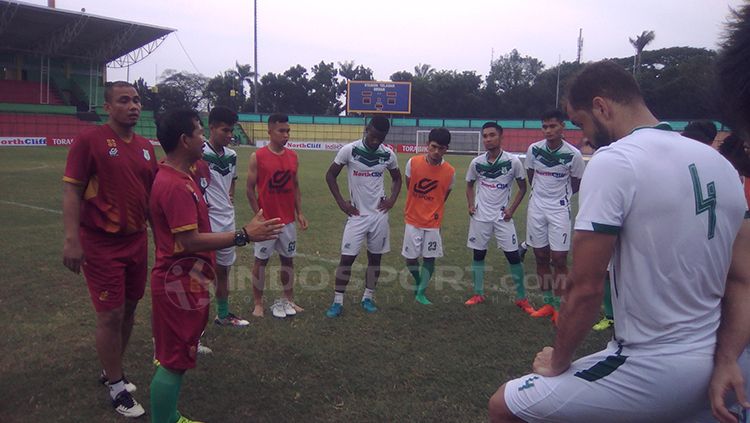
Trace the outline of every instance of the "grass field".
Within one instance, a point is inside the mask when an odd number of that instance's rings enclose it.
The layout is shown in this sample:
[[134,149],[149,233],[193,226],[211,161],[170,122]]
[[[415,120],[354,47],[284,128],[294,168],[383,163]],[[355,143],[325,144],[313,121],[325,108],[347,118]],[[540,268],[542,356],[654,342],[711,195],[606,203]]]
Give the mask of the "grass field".
[[[334,204],[323,178],[333,152],[299,152],[303,209],[312,225],[298,240],[296,299],[307,311],[294,318],[253,320],[249,329],[217,328],[210,323],[203,340],[215,353],[200,358],[197,369],[186,374],[178,407],[186,416],[210,422],[486,422],[486,403],[502,381],[527,373],[536,352],[553,341],[554,331],[548,319],[530,319],[513,305],[510,285],[501,290],[496,282],[508,273],[504,257],[494,249],[488,255],[486,281],[490,302],[470,309],[462,305],[470,293],[470,252],[465,246],[468,224],[463,178],[470,156],[447,156],[457,170],[457,186],[449,200],[443,230],[445,257],[438,260],[436,277],[427,292],[434,306],[418,306],[412,299],[400,251],[403,234],[404,192],[390,216],[392,252],[384,257],[384,272],[375,298],[382,311],[368,316],[358,307],[362,286],[364,256],[360,256],[347,294],[344,318],[329,320],[323,314],[332,299],[334,274],[345,217]],[[0,210],[4,223],[0,229],[0,271],[2,275],[0,357],[0,422],[107,422],[126,421],[111,410],[105,389],[96,382],[100,369],[93,344],[94,314],[83,279],[62,267],[61,178],[67,151],[63,148],[4,148],[0,150]],[[150,298],[148,288],[139,310],[125,365],[129,379],[139,386],[135,398],[149,410],[148,388],[153,372],[150,327]],[[252,248],[240,249],[230,284],[231,311],[249,317],[252,303],[250,284]],[[239,148],[238,222],[249,221],[251,214],[243,193],[249,149]],[[601,349],[610,334],[591,334],[578,355]],[[525,234],[525,202],[515,217],[519,236]],[[267,290],[267,305],[281,293],[275,280]],[[533,272],[533,257],[526,257],[526,273]],[[538,305],[541,297],[530,288],[532,302]],[[408,156],[398,156],[402,170]],[[344,172],[339,179],[344,187],[346,178]]]

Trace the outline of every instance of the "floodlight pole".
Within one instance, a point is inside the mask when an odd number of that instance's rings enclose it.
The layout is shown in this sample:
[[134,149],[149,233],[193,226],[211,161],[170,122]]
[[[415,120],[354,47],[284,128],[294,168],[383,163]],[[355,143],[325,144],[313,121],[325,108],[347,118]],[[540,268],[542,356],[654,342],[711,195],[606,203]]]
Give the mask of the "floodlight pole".
[[254,6],[254,93],[253,97],[254,101],[254,113],[258,114],[258,55],[257,32],[258,23],[257,16],[257,0],[253,0]]

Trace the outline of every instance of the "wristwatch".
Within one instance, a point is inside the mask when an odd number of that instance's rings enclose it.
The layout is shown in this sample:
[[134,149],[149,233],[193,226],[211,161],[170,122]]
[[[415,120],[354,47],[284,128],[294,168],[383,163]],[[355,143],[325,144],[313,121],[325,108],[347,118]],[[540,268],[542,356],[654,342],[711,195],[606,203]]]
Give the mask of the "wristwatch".
[[244,246],[249,242],[249,238],[247,234],[244,229],[237,230],[235,233],[234,240],[234,245],[237,246]]

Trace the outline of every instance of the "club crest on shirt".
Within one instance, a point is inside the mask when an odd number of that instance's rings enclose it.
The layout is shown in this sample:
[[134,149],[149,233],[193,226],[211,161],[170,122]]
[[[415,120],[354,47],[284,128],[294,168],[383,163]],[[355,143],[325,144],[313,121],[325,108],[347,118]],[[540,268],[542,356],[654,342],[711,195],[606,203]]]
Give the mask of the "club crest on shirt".
[[118,149],[115,147],[113,147],[109,149],[109,153],[110,157],[117,157],[119,153]]
[[208,182],[207,178],[203,177],[201,177],[200,180],[200,186],[203,191],[208,187]]
[[151,159],[150,154],[150,153],[147,149],[143,149],[143,155],[145,160],[148,161]]

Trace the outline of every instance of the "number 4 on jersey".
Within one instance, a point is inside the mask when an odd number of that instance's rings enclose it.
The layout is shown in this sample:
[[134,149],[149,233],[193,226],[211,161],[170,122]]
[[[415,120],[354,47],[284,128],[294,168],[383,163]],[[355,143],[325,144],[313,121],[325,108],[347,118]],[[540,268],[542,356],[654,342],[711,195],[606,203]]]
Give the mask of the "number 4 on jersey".
[[714,237],[716,222],[716,189],[714,181],[710,182],[706,185],[707,189],[707,197],[704,198],[701,184],[696,165],[692,163],[689,167],[694,191],[695,201],[695,213],[698,215],[704,212],[708,212],[708,239],[712,239]]

